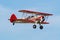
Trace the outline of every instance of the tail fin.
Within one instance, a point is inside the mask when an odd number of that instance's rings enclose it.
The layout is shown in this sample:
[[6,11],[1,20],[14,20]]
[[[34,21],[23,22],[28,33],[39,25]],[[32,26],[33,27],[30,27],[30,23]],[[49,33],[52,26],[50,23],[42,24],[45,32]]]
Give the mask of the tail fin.
[[12,14],[9,20],[11,21],[9,22],[13,22],[18,18],[14,15],[16,14]]

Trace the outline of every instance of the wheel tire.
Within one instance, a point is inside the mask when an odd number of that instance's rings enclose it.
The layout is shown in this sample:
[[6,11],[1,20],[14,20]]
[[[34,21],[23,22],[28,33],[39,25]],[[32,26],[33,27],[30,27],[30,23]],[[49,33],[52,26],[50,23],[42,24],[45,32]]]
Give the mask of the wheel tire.
[[43,26],[41,24],[40,29],[43,29]]
[[36,29],[36,25],[33,25],[33,28]]

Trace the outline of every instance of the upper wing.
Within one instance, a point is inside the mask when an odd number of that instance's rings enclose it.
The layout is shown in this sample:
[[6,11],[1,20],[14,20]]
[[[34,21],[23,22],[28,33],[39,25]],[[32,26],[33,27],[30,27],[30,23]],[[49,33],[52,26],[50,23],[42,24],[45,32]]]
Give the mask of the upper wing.
[[52,16],[53,14],[44,13],[42,12],[38,12],[26,10],[19,10],[18,12],[28,13],[32,14],[41,15],[48,16]]

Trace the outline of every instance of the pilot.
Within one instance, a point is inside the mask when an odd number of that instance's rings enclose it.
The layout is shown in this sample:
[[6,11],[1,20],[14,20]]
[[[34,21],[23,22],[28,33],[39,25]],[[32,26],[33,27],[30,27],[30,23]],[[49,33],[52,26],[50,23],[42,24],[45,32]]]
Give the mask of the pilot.
[[29,16],[26,18],[31,18],[35,16]]
[[31,16],[31,18],[33,17],[35,16]]
[[30,16],[27,17],[30,18]]
[[29,16],[26,18],[29,19],[31,17]]

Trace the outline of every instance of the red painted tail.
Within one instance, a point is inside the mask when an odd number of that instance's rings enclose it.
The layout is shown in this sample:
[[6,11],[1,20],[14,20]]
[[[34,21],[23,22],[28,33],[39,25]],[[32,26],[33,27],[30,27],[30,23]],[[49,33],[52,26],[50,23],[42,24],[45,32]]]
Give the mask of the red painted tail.
[[12,14],[10,18],[10,22],[13,22],[18,18],[14,15],[16,14]]

